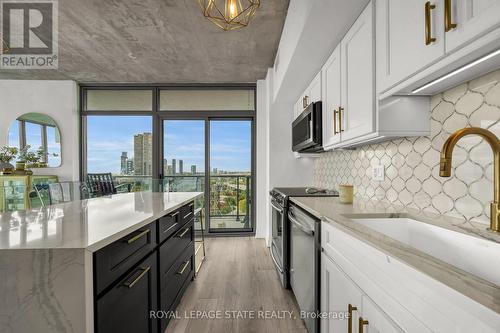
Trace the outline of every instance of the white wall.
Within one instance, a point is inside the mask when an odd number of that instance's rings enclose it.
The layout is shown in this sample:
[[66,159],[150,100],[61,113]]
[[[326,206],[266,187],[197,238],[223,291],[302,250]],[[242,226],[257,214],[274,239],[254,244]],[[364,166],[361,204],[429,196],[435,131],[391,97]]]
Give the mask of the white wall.
[[35,112],[46,114],[52,117],[58,125],[61,133],[62,151],[62,163],[60,167],[55,168],[33,169],[35,174],[57,175],[62,180],[79,180],[79,143],[78,88],[75,81],[49,81],[27,80],[0,80],[0,147],[7,144],[8,129],[13,121],[19,116],[26,113]]
[[268,161],[268,109],[267,105],[269,95],[267,89],[267,83],[264,79],[257,81],[257,107],[256,140],[256,150],[257,154],[256,159],[256,172],[257,176],[256,183],[256,230],[256,238],[265,238],[267,234],[267,213],[268,205],[267,201],[269,189],[268,188],[268,174],[269,176]]
[[274,70],[270,67],[266,79],[257,82],[257,177],[257,204],[256,237],[265,238],[269,246],[270,228],[270,212],[269,191],[274,187],[307,186],[312,185],[314,160],[307,158],[296,159],[292,151],[291,132],[291,125],[293,117],[293,105],[289,103],[273,103],[273,74]]

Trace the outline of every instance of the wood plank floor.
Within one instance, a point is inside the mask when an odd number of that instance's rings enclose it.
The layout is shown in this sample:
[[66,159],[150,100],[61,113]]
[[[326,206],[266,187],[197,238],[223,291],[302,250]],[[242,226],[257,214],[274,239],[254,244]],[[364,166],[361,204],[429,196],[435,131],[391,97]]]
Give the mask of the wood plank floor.
[[[283,289],[264,240],[247,237],[222,237],[207,239],[207,257],[197,277],[187,290],[177,310],[180,318],[172,319],[165,333],[202,333],[206,332],[223,333],[279,332],[302,333],[308,333],[300,317],[300,312],[291,291]],[[209,310],[212,315],[221,315],[222,319],[215,319],[206,318]],[[273,314],[285,317],[280,319],[274,318],[266,319],[262,316],[273,316]],[[206,311],[196,315],[192,315],[192,311]],[[255,319],[241,318],[253,314]],[[293,312],[290,316],[287,311]]]

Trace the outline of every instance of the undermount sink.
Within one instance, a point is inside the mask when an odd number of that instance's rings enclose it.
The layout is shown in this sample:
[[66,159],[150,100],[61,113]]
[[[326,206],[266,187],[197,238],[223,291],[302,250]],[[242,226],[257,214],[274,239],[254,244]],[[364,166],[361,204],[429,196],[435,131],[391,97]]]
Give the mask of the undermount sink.
[[382,218],[352,218],[354,222],[376,231],[460,269],[481,278],[494,284],[500,287],[500,244],[495,242],[471,236],[405,217],[386,217]]

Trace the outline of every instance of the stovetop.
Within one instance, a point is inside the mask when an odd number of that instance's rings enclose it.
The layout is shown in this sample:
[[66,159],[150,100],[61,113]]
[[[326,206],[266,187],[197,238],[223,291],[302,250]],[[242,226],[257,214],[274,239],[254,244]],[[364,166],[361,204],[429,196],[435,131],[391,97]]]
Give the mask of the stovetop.
[[318,189],[311,187],[276,187],[278,188],[273,188],[272,192],[279,195],[283,197],[332,197],[339,196],[338,192],[333,190]]
[[273,202],[282,208],[288,206],[288,197],[338,197],[339,195],[337,191],[331,190],[319,189],[311,187],[278,187],[271,190],[270,194],[274,201]]

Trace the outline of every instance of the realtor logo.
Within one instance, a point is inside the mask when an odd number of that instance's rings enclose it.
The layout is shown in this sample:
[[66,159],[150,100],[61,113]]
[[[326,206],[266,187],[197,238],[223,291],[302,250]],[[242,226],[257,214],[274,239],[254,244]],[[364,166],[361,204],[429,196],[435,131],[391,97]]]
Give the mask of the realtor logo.
[[58,34],[57,28],[58,22],[57,0],[47,0],[43,1],[31,0],[0,0],[0,39],[2,43],[0,50],[0,69],[54,69],[58,67],[58,44],[57,40]]

